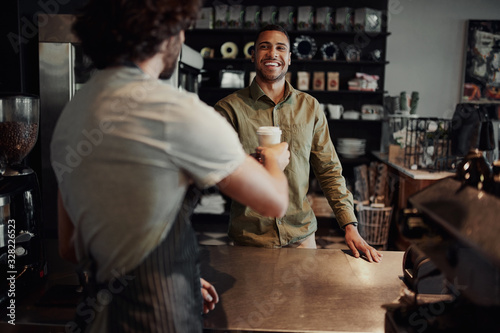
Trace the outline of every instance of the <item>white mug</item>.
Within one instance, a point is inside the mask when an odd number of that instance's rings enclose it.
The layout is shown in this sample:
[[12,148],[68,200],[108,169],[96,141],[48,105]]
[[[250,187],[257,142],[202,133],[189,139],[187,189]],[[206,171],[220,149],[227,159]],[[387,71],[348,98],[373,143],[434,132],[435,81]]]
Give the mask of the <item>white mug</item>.
[[330,115],[330,119],[340,119],[344,111],[343,105],[340,105],[328,104],[328,110]]

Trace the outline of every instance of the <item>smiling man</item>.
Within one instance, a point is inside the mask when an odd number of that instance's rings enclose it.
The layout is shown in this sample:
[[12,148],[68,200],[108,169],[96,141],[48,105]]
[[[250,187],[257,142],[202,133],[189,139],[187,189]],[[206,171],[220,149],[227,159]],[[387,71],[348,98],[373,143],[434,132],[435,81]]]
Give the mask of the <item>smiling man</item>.
[[284,78],[291,63],[290,40],[286,31],[280,25],[268,25],[258,32],[252,57],[256,71],[256,76],[251,85],[232,94],[219,101],[215,107],[230,123],[235,129],[246,152],[253,153],[258,145],[257,130],[260,126],[279,126],[282,131],[282,141],[287,141],[291,153],[290,162],[284,171],[289,183],[289,206],[284,218],[270,218],[264,217],[238,202],[233,201],[231,208],[229,236],[238,245],[255,246],[273,248],[285,247],[316,248],[315,235],[317,228],[317,220],[307,198],[311,165],[335,214],[338,223],[346,232],[346,243],[357,258],[362,251],[369,261],[380,262],[381,254],[366,243],[357,231],[357,221],[353,208],[352,195],[346,188],[341,165],[331,140],[326,117],[320,109],[318,101],[310,95],[295,89]]

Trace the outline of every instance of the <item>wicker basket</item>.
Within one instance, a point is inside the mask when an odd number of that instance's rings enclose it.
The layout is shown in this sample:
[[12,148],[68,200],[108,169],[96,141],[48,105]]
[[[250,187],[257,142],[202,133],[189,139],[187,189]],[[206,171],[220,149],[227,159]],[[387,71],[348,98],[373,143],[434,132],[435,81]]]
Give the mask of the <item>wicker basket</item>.
[[392,207],[374,207],[359,205],[358,208],[359,232],[366,242],[373,246],[381,246],[383,250],[387,250],[388,235],[393,209]]

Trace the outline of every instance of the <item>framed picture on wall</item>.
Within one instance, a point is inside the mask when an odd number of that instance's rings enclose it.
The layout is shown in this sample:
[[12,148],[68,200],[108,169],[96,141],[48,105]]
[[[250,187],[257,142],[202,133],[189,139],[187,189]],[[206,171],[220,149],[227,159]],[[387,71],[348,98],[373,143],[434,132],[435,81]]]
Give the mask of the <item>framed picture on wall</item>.
[[462,102],[500,102],[500,20],[468,20],[467,25],[466,58],[462,97]]

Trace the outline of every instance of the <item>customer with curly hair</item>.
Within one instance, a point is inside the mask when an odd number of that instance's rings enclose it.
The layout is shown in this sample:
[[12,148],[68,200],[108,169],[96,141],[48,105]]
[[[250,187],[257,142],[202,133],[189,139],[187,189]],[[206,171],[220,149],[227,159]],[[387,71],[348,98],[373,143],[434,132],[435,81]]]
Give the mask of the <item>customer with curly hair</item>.
[[222,117],[193,94],[180,91],[160,80],[160,74],[168,76],[174,71],[184,38],[184,31],[194,20],[200,7],[200,0],[163,0],[159,1],[117,0],[91,0],[74,23],[74,31],[80,40],[84,51],[99,69],[66,106],[58,120],[51,144],[51,158],[59,189],[59,230],[60,254],[82,266],[87,297],[77,308],[77,320],[67,325],[75,331],[108,332],[202,332],[201,314],[214,308],[219,296],[211,284],[199,277],[197,240],[188,220],[193,202],[188,188],[193,184],[200,188],[217,185],[223,193],[267,216],[283,216],[288,204],[288,187],[283,171],[289,160],[288,144],[262,150],[263,165],[244,153],[236,133]]

